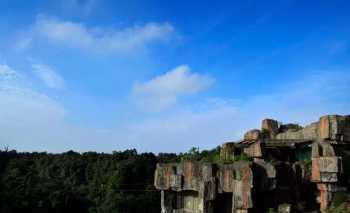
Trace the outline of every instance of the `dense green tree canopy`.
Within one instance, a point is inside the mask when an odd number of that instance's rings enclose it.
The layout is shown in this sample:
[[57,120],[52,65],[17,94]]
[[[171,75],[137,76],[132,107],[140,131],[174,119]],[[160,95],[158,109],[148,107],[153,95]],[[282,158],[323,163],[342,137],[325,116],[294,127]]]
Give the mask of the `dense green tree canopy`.
[[110,154],[92,152],[80,153],[70,151],[60,154],[38,153],[19,153],[15,151],[0,151],[0,212],[8,213],[31,212],[48,212],[53,213],[57,212],[122,213],[153,213],[160,212],[160,193],[153,188],[154,173],[157,162],[178,162],[185,158],[209,161],[213,160],[218,154],[218,149],[199,152],[198,148],[193,148],[188,152],[183,154],[161,153],[157,156],[152,153],[144,153],[138,154],[136,150],[128,150],[121,152],[114,152]]

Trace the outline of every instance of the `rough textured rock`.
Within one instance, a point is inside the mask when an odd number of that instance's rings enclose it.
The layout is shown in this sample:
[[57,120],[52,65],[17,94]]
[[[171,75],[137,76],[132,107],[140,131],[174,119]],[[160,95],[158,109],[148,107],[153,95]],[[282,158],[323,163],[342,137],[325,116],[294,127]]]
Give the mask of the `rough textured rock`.
[[225,143],[221,145],[220,154],[220,158],[224,161],[229,161],[234,160],[234,155],[235,143]]
[[309,139],[321,141],[324,140],[350,141],[350,117],[348,116],[331,115],[327,115],[321,117],[319,121],[306,126],[304,128],[297,130],[299,128],[292,128],[285,130],[280,129],[278,133],[275,138],[280,140],[291,139]]
[[249,209],[253,207],[251,190],[253,187],[253,176],[252,171],[249,164],[245,164],[247,165],[244,165],[240,168],[236,168],[235,173],[234,185],[233,196],[234,203],[233,204],[234,208],[239,209]]
[[319,135],[321,139],[335,140],[344,141],[350,141],[350,117],[348,116],[330,115],[326,115],[328,116],[323,116],[320,118],[319,125]]
[[317,199],[320,204],[320,209],[322,212],[327,210],[330,206],[334,197],[335,193],[340,192],[345,192],[347,188],[339,186],[335,184],[328,184],[320,183],[318,184],[317,185],[317,189],[319,190],[319,194]]
[[280,204],[278,207],[278,213],[291,213],[291,204]]
[[218,190],[220,192],[233,192],[234,182],[234,169],[232,164],[223,164],[225,165],[221,165],[218,171],[218,183],[219,181]]
[[264,131],[266,132],[270,135],[267,135],[271,138],[274,138],[276,134],[277,134],[279,130],[279,126],[278,121],[271,119],[263,119],[261,127],[263,132]]
[[318,138],[318,123],[313,123],[301,129],[296,131],[294,130],[288,130],[284,132],[280,133],[276,135],[276,139],[283,140],[289,140],[293,139],[296,140],[305,139],[309,139],[314,140]]
[[251,130],[245,133],[244,136],[244,140],[249,141],[256,141],[260,139],[261,139],[261,134],[260,130],[256,129],[252,129],[254,130]]
[[174,173],[173,168],[175,167],[176,169],[176,165],[172,164],[157,164],[157,168],[155,172],[155,184],[154,182],[155,187],[159,190],[169,190],[171,185],[171,177]]
[[315,182],[326,182],[324,183],[333,182],[337,182],[338,180],[338,175],[341,171],[340,165],[340,158],[336,157],[320,157],[318,158],[314,158],[312,161],[312,181]]
[[249,157],[256,158],[261,158],[263,156],[261,142],[255,142],[251,144],[247,147],[243,149],[244,153],[248,155]]
[[333,146],[331,144],[323,142],[317,142],[312,144],[312,151],[311,156],[313,160],[313,158],[324,157],[331,157],[335,156],[335,152]]
[[154,183],[156,189],[161,190],[161,201],[162,213],[215,213],[219,212],[228,213],[266,212],[271,208],[284,213],[299,208],[299,212],[310,212],[325,211],[339,199],[339,193],[347,193],[350,180],[350,123],[350,116],[327,115],[321,117],[318,121],[304,127],[294,124],[281,124],[275,120],[269,119],[262,120],[262,130],[251,130],[244,135],[244,139],[236,143],[226,143],[221,146],[219,162],[217,164],[185,160],[179,163],[158,164],[155,172]]

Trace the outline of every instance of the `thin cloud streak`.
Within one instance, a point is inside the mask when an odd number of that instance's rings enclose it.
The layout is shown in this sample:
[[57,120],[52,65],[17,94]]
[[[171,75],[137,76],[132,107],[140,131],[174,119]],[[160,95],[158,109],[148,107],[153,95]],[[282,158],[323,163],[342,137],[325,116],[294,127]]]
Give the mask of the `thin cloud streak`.
[[[108,152],[130,148],[136,148],[140,151],[165,152],[183,152],[194,146],[207,149],[215,147],[226,141],[239,140],[244,132],[252,128],[259,128],[261,119],[268,117],[277,119],[283,122],[299,122],[303,125],[316,120],[323,114],[348,113],[350,100],[347,94],[350,89],[348,84],[350,77],[348,73],[344,71],[328,72],[315,72],[296,81],[279,88],[275,88],[275,92],[267,94],[261,94],[242,100],[232,100],[224,97],[203,99],[195,105],[184,107],[183,106],[174,108],[170,111],[161,112],[151,118],[139,117],[138,113],[134,112],[134,119],[121,121],[119,125],[109,129],[101,129],[77,125],[71,122],[74,117],[65,106],[54,99],[27,86],[23,86],[19,83],[7,84],[13,87],[0,88],[0,128],[4,131],[0,136],[0,141],[11,148],[15,148],[21,151],[38,151],[61,152],[71,149],[79,151],[99,151]],[[18,72],[6,65],[0,65],[6,70],[11,69],[10,73]]]
[[110,29],[98,27],[89,27],[82,23],[61,20],[55,17],[51,17],[42,15],[38,15],[35,23],[28,31],[28,33],[24,33],[17,42],[15,48],[17,50],[25,50],[31,47],[36,42],[40,42],[44,40],[54,45],[63,45],[70,48],[74,48],[92,51],[95,53],[131,53],[147,47],[153,42],[166,41],[170,39],[176,31],[170,23],[159,23],[149,22],[143,25],[136,25],[124,28],[115,28]]
[[49,66],[45,64],[39,63],[33,63],[32,66],[34,74],[43,82],[44,82],[47,87],[52,89],[56,89],[60,90],[65,88],[65,82],[62,76],[59,75],[54,69]]

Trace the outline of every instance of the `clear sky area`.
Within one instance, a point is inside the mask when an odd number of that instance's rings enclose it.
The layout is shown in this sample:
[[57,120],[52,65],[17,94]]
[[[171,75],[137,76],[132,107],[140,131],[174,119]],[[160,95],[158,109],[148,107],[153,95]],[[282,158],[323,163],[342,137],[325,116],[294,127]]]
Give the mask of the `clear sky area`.
[[65,152],[69,150],[107,152],[135,148],[140,152],[185,152],[191,147],[206,149],[214,148],[225,141],[239,140],[247,129],[259,128],[262,118],[273,118],[287,123],[294,122],[303,125],[316,120],[323,114],[350,114],[350,0],[315,1],[281,0],[201,1],[127,0],[123,1],[107,0],[27,0],[1,0],[0,5],[0,146],[23,151]]

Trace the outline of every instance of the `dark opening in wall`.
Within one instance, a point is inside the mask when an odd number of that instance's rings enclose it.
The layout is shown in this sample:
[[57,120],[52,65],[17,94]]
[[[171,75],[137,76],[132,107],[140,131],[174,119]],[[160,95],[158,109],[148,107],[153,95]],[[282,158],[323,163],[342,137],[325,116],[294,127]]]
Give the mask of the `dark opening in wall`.
[[232,211],[232,193],[219,193],[221,194],[217,194],[217,197],[214,204],[214,212],[227,213],[231,213]]

